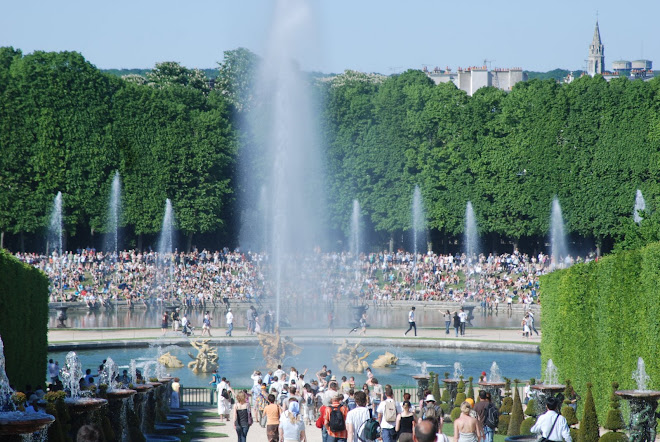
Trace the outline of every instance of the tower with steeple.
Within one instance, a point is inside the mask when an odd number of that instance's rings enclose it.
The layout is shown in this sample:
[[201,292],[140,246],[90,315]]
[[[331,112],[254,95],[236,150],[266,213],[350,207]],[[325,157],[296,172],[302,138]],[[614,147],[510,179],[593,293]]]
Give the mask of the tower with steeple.
[[604,46],[601,41],[598,20],[595,27],[593,39],[589,49],[587,72],[592,77],[597,74],[602,74],[604,70],[605,59],[604,54]]

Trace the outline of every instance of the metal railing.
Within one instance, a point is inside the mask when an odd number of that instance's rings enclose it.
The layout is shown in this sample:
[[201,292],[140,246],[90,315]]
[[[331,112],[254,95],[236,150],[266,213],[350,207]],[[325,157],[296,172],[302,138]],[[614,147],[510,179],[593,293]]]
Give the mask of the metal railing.
[[181,387],[181,407],[192,406],[212,406],[217,404],[217,394],[216,389],[205,387]]

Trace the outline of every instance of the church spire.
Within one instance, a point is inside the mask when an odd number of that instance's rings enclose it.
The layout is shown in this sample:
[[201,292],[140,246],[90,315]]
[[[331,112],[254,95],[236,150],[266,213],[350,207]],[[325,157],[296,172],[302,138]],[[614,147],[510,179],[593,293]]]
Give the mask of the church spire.
[[597,74],[603,74],[605,62],[604,55],[604,46],[602,43],[599,28],[599,24],[597,20],[591,45],[589,47],[589,52],[587,72],[589,75],[593,76]]

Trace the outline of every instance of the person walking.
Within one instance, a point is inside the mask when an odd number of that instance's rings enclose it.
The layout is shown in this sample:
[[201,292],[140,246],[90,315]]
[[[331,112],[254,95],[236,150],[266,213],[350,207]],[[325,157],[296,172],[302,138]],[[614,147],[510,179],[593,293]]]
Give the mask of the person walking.
[[306,442],[305,426],[301,415],[300,414],[300,408],[299,403],[295,400],[291,400],[286,411],[282,415],[279,426],[279,438],[280,442]]
[[246,398],[246,395],[244,391],[240,390],[236,395],[236,403],[232,410],[232,418],[239,442],[246,442],[246,438],[249,428],[252,423],[252,417],[250,405]]
[[474,407],[474,411],[476,412],[479,422],[483,429],[485,442],[493,442],[494,432],[497,426],[497,422],[499,419],[499,413],[496,408],[491,402],[486,391],[482,389],[479,393],[479,402]]
[[327,442],[346,442],[347,437],[346,422],[346,417],[348,412],[348,408],[342,404],[344,397],[342,393],[339,393],[332,397],[330,406],[326,407],[324,411],[323,420],[327,433]]
[[461,336],[465,336],[465,329],[467,321],[468,314],[464,311],[464,307],[463,309],[462,307],[458,315],[459,316],[460,324],[460,330]]
[[370,417],[370,412],[367,407],[367,395],[362,391],[356,391],[354,397],[356,404],[356,408],[348,412],[346,418],[347,436],[347,442],[359,442],[360,440],[358,432],[362,426]]
[[459,335],[460,326],[461,326],[459,317],[458,312],[454,312],[453,319],[453,325],[455,329],[456,335],[457,338]]
[[454,442],[479,442],[483,436],[480,424],[478,420],[470,415],[471,407],[468,401],[464,401],[460,406],[461,414],[459,418],[454,421]]
[[546,404],[547,411],[539,417],[535,425],[531,428],[531,432],[539,435],[548,441],[557,442],[561,441],[572,442],[569,427],[565,418],[556,412],[560,401],[554,397],[548,397]]
[[205,332],[207,333],[209,337],[212,337],[210,330],[211,330],[211,321],[210,312],[208,311],[207,310],[204,316],[201,336],[204,336]]
[[402,412],[397,417],[395,425],[395,430],[399,437],[399,442],[412,442],[413,438],[413,433],[416,423],[414,414],[412,411],[412,405],[410,401],[404,401],[402,405]]
[[279,442],[279,435],[278,430],[280,423],[280,413],[281,415],[280,407],[276,403],[276,399],[275,395],[271,393],[267,396],[268,404],[264,409],[264,413],[267,417],[266,424],[266,428],[267,438],[268,442]]
[[528,320],[528,324],[531,330],[531,331],[535,332],[538,337],[539,335],[539,333],[535,327],[535,319],[532,311],[531,310],[527,312]]
[[408,332],[414,329],[414,335],[417,336],[417,332],[415,318],[415,309],[417,309],[413,306],[409,312],[408,317],[409,326],[408,330],[404,333],[404,336],[406,336]]
[[395,428],[398,416],[404,411],[399,404],[393,398],[394,394],[391,388],[387,387],[385,390],[385,400],[380,403],[376,409],[381,429],[382,442],[396,442],[396,430]]
[[450,328],[452,320],[452,318],[451,314],[449,310],[445,310],[447,311],[443,314],[446,328],[446,334],[449,334],[450,332]]
[[233,326],[233,318],[234,318],[231,307],[229,308],[226,315],[227,330],[225,334],[230,337],[232,336]]

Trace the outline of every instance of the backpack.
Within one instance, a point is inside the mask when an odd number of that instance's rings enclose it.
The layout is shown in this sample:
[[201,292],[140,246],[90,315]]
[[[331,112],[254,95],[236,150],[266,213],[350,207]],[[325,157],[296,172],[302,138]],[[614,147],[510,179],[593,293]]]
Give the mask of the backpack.
[[395,422],[396,420],[397,413],[396,411],[396,407],[394,401],[390,400],[386,400],[384,406],[383,418],[388,422]]
[[425,407],[424,412],[424,418],[438,418],[439,416],[438,410],[436,405],[429,407]]
[[361,425],[358,430],[358,438],[361,442],[365,442],[374,441],[380,438],[381,430],[380,426],[377,420],[371,417],[365,421]]
[[344,416],[340,407],[332,407],[330,412],[329,421],[329,427],[330,431],[334,432],[338,432],[345,431],[346,429],[345,421]]
[[499,413],[496,407],[492,404],[488,406],[486,412],[485,425],[493,429],[497,428],[499,423]]
[[357,405],[354,399],[355,398],[349,397],[346,402],[347,407],[349,411],[355,409]]

